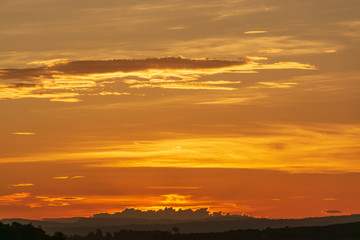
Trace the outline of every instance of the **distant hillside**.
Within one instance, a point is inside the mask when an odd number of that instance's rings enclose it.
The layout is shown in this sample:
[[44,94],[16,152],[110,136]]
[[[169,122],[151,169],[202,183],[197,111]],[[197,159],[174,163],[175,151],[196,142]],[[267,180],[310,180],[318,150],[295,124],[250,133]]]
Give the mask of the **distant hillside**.
[[89,233],[85,236],[69,236],[67,240],[220,240],[218,239],[225,240],[360,240],[360,222],[352,223],[333,225],[318,227],[302,227],[288,228],[290,227],[275,229],[267,228],[263,230],[252,229],[240,230],[234,230],[223,232],[191,233],[179,233],[179,228],[173,228],[173,232],[165,231],[140,231],[122,230],[112,233],[108,232],[104,233],[101,229]]
[[59,222],[54,219],[41,221],[24,219],[6,219],[0,220],[4,223],[18,222],[23,224],[27,224],[31,222],[34,226],[40,225],[47,233],[52,234],[56,231],[60,231],[66,234],[76,234],[83,235],[88,233],[97,229],[101,229],[106,232],[114,232],[123,229],[141,231],[152,231],[156,230],[163,231],[170,231],[174,227],[178,227],[182,233],[189,233],[221,232],[240,229],[257,229],[290,227],[311,226],[322,226],[345,223],[360,222],[360,214],[355,215],[337,216],[298,219],[278,219],[254,218],[247,216],[233,216],[211,217],[200,219],[175,220],[173,219],[155,219],[123,218],[81,218],[59,219]]
[[39,227],[35,227],[31,224],[22,225],[18,223],[8,224],[4,224],[0,222],[0,240],[306,240],[360,240],[360,222],[324,226],[310,227],[289,227],[273,229],[274,228],[267,228],[262,230],[254,229],[233,230],[224,232],[190,233],[182,233],[178,227],[174,227],[171,231],[144,231],[122,230],[111,232],[105,232],[100,229],[81,235],[65,235],[61,232],[57,232],[51,236],[47,234]]

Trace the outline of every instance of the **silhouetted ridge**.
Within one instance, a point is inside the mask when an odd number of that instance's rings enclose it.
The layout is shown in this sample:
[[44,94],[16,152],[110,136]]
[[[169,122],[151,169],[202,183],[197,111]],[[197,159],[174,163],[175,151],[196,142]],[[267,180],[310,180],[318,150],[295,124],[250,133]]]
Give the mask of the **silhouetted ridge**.
[[[179,218],[143,218],[127,216],[115,217],[120,214],[100,214],[95,217],[85,218],[62,218],[57,221],[56,219],[43,220],[7,219],[0,220],[4,223],[18,222],[25,224],[31,223],[36,226],[41,225],[44,230],[49,234],[59,231],[69,235],[72,234],[84,235],[97,229],[101,229],[105,232],[114,232],[123,229],[137,231],[171,231],[174,226],[178,227],[182,233],[190,233],[223,232],[231,230],[244,229],[256,229],[260,230],[268,228],[283,228],[287,226],[292,227],[321,226],[355,222],[360,222],[360,215],[351,215],[337,216],[321,217],[298,219],[281,219],[253,218],[248,216],[236,215],[209,216],[202,218],[195,219]],[[173,212],[175,209],[168,208],[167,212]],[[130,210],[124,212],[134,212],[139,213],[138,211]],[[204,210],[199,212],[208,212]],[[150,212],[145,211],[148,215]]]
[[305,240],[356,240],[360,239],[360,222],[325,226],[307,227],[298,227],[292,228],[288,227],[277,229],[268,228],[261,230],[254,229],[234,230],[224,232],[192,233],[181,233],[181,228],[175,226],[169,231],[144,231],[118,230],[114,232],[108,232],[104,233],[102,229],[97,229],[88,233],[83,236],[75,235],[71,235],[67,236],[61,232],[57,232],[52,236],[47,235],[40,227],[35,227],[31,224],[23,225],[19,223],[7,224],[0,223],[0,240]]
[[47,235],[44,230],[40,227],[35,227],[31,224],[27,224],[25,225],[15,222],[10,225],[11,224],[4,224],[0,222],[0,240],[64,240],[68,239],[63,233],[59,232],[54,232],[56,233],[52,236]]

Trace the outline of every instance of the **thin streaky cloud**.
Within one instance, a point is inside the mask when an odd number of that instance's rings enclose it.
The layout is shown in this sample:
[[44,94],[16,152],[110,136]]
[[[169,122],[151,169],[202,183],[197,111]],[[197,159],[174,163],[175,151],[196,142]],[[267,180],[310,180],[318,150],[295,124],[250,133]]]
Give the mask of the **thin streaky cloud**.
[[66,176],[60,176],[56,177],[53,177],[53,179],[67,179],[70,177]]
[[30,187],[35,185],[32,183],[20,183],[18,184],[11,184],[12,187]]
[[151,187],[146,187],[144,188],[151,189],[199,189],[202,187],[196,187],[180,186],[149,186]]
[[262,98],[266,97],[264,96],[260,96],[262,97],[241,97],[225,98],[221,98],[214,100],[210,101],[206,101],[197,103],[198,104],[239,104],[256,100]]
[[16,193],[8,195],[4,195],[0,196],[0,203],[12,203],[20,201],[25,198],[29,197],[30,195],[30,193],[20,192],[22,193]]
[[[4,80],[0,85],[0,99],[14,99],[31,98],[48,99],[52,102],[75,103],[83,101],[82,96],[104,96],[108,95],[119,96],[132,95],[131,89],[152,88],[205,91],[203,90],[233,91],[239,88],[233,84],[238,84],[242,81],[216,80],[199,81],[202,77],[226,73],[256,73],[261,70],[297,69],[302,70],[317,70],[314,65],[295,62],[276,62],[270,64],[263,62],[266,58],[260,57],[239,58],[238,60],[222,60],[203,58],[165,57],[161,58],[131,59],[66,61],[56,59],[45,61],[46,66],[34,68],[14,69],[1,69],[0,80]],[[120,82],[127,83],[120,91],[116,88]],[[38,65],[43,61],[36,61]],[[229,84],[233,86],[220,86]]]
[[255,30],[253,31],[245,31],[244,34],[257,34],[266,33],[269,31],[263,30],[256,30],[258,31]]
[[31,132],[14,132],[11,134],[16,135],[34,135],[37,133]]

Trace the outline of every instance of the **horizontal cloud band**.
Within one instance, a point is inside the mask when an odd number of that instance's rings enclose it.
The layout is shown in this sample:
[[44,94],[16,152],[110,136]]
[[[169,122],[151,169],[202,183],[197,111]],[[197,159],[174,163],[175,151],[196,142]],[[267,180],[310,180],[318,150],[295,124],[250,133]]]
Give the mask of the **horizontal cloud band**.
[[[185,90],[195,90],[228,91],[236,90],[241,81],[236,80],[232,81],[217,80],[207,81],[199,81],[204,76],[225,73],[256,73],[257,70],[266,69],[278,70],[283,69],[292,69],[315,70],[313,65],[294,62],[285,62],[269,63],[257,62],[253,59],[240,58],[236,60],[218,60],[205,58],[197,59],[192,59],[181,57],[164,57],[162,58],[132,59],[102,60],[92,61],[88,60],[76,61],[68,61],[64,59],[59,59],[44,61],[31,62],[30,65],[42,65],[35,68],[13,69],[0,69],[0,99],[43,98],[55,102],[78,102],[83,95],[93,96],[116,95],[132,95],[134,89],[147,88],[155,88]],[[122,83],[115,87],[120,89],[114,89],[115,82]],[[286,85],[280,87],[292,87],[292,85]]]

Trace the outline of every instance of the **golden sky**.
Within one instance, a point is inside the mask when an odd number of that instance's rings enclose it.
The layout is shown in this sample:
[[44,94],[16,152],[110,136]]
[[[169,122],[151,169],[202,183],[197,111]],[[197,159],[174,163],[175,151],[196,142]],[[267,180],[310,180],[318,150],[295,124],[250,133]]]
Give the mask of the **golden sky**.
[[265,217],[302,217],[360,213],[360,150],[360,31],[360,0],[212,0],[103,1],[87,0],[2,0],[0,6],[0,66],[0,218],[20,217],[29,218],[88,216],[102,212],[113,213],[132,206],[143,210],[169,207],[197,209],[205,206],[211,210]]

